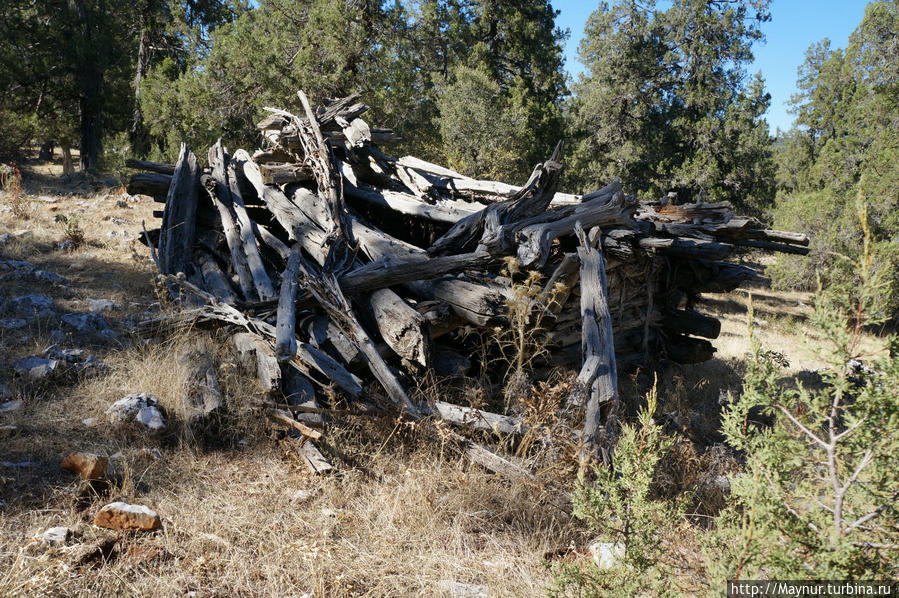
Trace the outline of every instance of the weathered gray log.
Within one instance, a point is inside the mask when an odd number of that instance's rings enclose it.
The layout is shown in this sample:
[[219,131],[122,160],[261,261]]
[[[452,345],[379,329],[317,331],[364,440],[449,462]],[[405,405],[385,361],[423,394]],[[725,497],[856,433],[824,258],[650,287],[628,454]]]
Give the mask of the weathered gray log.
[[255,335],[246,331],[233,335],[231,339],[238,353],[240,363],[249,370],[255,370],[257,379],[262,390],[267,393],[279,390],[281,386],[281,370],[278,360],[270,346]]
[[172,178],[172,174],[148,173],[137,173],[130,178],[126,188],[128,195],[145,195],[154,197],[159,196],[165,197],[171,185]]
[[610,195],[599,195],[575,206],[569,206],[534,218],[532,222],[516,223],[514,227],[514,237],[518,240],[517,255],[523,266],[542,266],[548,256],[553,241],[560,237],[573,235],[577,221],[584,227],[594,227],[629,226],[631,219],[631,202],[620,190]]
[[578,281],[580,273],[580,263],[576,254],[567,253],[555,269],[537,297],[537,302],[546,309],[549,314],[557,316],[567,302],[573,288]]
[[443,255],[475,250],[479,246],[496,255],[504,255],[514,241],[509,223],[516,224],[545,212],[557,188],[561,171],[561,143],[557,145],[550,159],[535,168],[527,184],[517,193],[509,199],[489,206],[478,212],[459,221],[427,249],[430,255]]
[[219,300],[232,305],[235,301],[232,285],[219,267],[215,259],[205,251],[198,250],[194,255],[203,278],[205,288],[215,296]]
[[[586,411],[583,438],[585,445],[584,458],[602,451],[605,462],[610,463],[610,450],[614,429],[618,400],[617,369],[611,318],[608,306],[606,276],[601,249],[597,248],[600,229],[591,230],[592,241],[588,239],[579,222],[574,228],[579,240],[578,255],[582,265],[580,270],[583,366],[578,377],[578,384],[590,389],[586,404]],[[605,406],[606,414],[601,411]]]
[[719,260],[728,257],[733,250],[733,246],[713,241],[707,241],[698,239],[678,238],[657,238],[652,237],[639,239],[638,246],[648,252],[695,259],[712,260]]
[[320,407],[317,401],[315,389],[311,381],[291,366],[282,367],[282,391],[287,404],[291,407],[301,408],[311,410],[306,412],[298,412],[294,411],[296,419],[312,425],[319,425],[325,422],[325,416],[317,411]]
[[282,185],[313,180],[313,176],[310,170],[301,164],[263,164],[258,166],[263,182],[267,185]]
[[263,243],[272,249],[284,260],[288,259],[290,254],[290,250],[286,244],[273,234],[264,226],[260,226],[255,222],[253,222],[253,231],[256,237]]
[[224,403],[216,378],[214,362],[207,344],[201,340],[181,353],[179,360],[188,370],[185,388],[181,403],[183,421],[192,427],[204,425],[209,422],[209,417],[213,415],[223,407]]
[[[397,175],[401,177],[400,169],[419,175],[413,183],[419,191],[429,194],[434,191],[439,191],[453,197],[493,202],[509,199],[519,193],[522,188],[517,186],[495,181],[477,180],[463,175],[457,172],[411,156],[404,156],[396,161]],[[581,202],[581,196],[564,193],[556,192],[552,198],[551,205],[555,206],[575,204]]]
[[269,419],[295,430],[307,438],[313,440],[317,440],[322,437],[322,433],[293,418],[290,413],[279,409],[272,409],[267,412]]
[[351,168],[345,164],[341,166],[341,171],[344,176],[344,194],[351,199],[358,200],[409,216],[414,216],[437,222],[454,223],[465,217],[480,211],[484,205],[456,200],[439,199],[430,204],[415,195],[387,189],[376,189],[359,182],[351,172]]
[[357,347],[372,373],[385,390],[394,406],[407,415],[414,418],[421,416],[390,369],[384,361],[367,333],[354,316],[352,309],[342,292],[333,273],[326,271],[317,273],[302,259],[300,265],[300,282],[333,321],[341,327],[347,336]]
[[761,240],[741,239],[736,239],[730,242],[737,246],[749,247],[790,254],[801,255],[808,255],[810,251],[809,247],[790,245]]
[[380,289],[367,296],[367,302],[372,311],[374,321],[385,343],[399,356],[427,367],[430,362],[431,340],[426,319],[394,292],[388,289]]
[[[262,300],[274,299],[276,295],[272,282],[262,262],[258,246],[255,240],[253,223],[248,214],[242,198],[236,176],[235,164],[230,162],[227,166],[227,182],[231,195],[232,205],[238,221],[240,238],[258,297]],[[217,159],[224,159],[224,150],[219,139],[218,144]]]
[[125,162],[125,167],[134,169],[169,175],[173,175],[175,171],[175,165],[128,158]]
[[182,143],[179,157],[168,193],[159,243],[158,251],[161,273],[166,274],[175,274],[182,272],[189,276],[195,270],[191,261],[196,230],[195,226],[199,184],[199,169],[196,156]]
[[339,361],[345,366],[349,366],[360,359],[358,350],[338,326],[329,320],[325,315],[311,314],[302,318],[299,324],[299,328],[308,339],[310,344],[318,349],[327,353]]
[[245,300],[251,301],[256,299],[256,293],[254,288],[253,281],[239,233],[234,221],[231,204],[231,194],[226,181],[226,172],[223,155],[220,156],[210,148],[209,161],[213,171],[211,176],[205,175],[201,178],[212,202],[218,211],[222,227],[231,255],[231,263],[237,275],[242,294]]
[[296,298],[298,287],[298,281],[301,256],[301,246],[297,243],[292,250],[285,269],[281,277],[280,294],[277,312],[275,353],[279,361],[285,361],[296,355],[297,343],[295,331],[296,317]]
[[517,417],[503,415],[441,401],[437,401],[431,404],[422,405],[421,409],[427,414],[437,417],[454,425],[492,431],[501,434],[521,434],[527,431],[527,426]]
[[313,475],[324,474],[332,470],[333,466],[327,461],[312,441],[302,437],[297,438],[288,436],[281,440],[281,444],[285,451],[310,471]]

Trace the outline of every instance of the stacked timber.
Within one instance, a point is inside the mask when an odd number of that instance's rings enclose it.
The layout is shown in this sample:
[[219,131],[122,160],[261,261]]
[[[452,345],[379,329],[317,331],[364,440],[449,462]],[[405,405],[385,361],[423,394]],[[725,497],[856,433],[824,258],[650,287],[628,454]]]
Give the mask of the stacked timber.
[[[415,421],[427,416],[494,429],[522,430],[514,414],[489,413],[462,405],[412,401],[405,386],[427,371],[460,374],[473,367],[470,329],[509,327],[509,312],[525,297],[547,349],[537,365],[580,368],[580,390],[570,398],[586,412],[581,438],[589,456],[598,453],[614,432],[618,367],[655,358],[694,363],[712,358],[720,322],[693,309],[701,293],[728,291],[755,277],[753,269],[727,261],[740,247],[805,254],[809,240],[804,235],[768,230],[754,219],[738,216],[724,203],[637,202],[615,181],[582,196],[558,191],[563,162],[559,146],[522,186],[474,179],[415,157],[390,158],[377,145],[397,139],[393,131],[371,128],[360,116],[369,108],[352,96],[331,102],[314,112],[301,91],[302,115],[274,108],[258,126],[267,146],[251,154],[241,149],[230,153],[219,141],[207,151],[205,165],[184,145],[175,165],[132,161],[131,166],[147,171],[131,178],[129,193],[150,195],[163,205],[160,228],[146,233],[153,257],[172,294],[186,306],[179,314],[144,324],[147,331],[165,323],[209,323],[233,327],[239,352],[254,365],[265,388],[284,400],[273,417],[301,431],[328,409],[321,398],[335,388],[361,410],[391,410]],[[495,470],[517,466],[461,438],[467,454]],[[536,284],[518,272],[539,272],[542,288],[522,294],[519,286]],[[364,391],[365,381],[376,380],[383,392]]]

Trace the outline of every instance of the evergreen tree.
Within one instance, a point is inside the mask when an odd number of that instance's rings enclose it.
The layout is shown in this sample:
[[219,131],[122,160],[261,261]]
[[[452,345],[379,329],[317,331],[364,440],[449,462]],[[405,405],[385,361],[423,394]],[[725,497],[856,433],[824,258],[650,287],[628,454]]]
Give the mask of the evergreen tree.
[[712,0],[675,0],[667,10],[658,10],[653,2],[621,1],[603,4],[590,16],[579,51],[587,72],[574,88],[577,98],[571,105],[572,136],[579,142],[570,180],[584,190],[618,175],[627,187],[652,198],[671,190],[678,191],[682,201],[694,198],[731,201],[741,208],[758,210],[772,199],[772,186],[764,182],[774,175],[766,123],[763,117],[770,100],[760,75],[748,79],[743,68],[752,59],[751,44],[762,37],[759,26],[769,19],[767,0],[741,0],[723,3]]

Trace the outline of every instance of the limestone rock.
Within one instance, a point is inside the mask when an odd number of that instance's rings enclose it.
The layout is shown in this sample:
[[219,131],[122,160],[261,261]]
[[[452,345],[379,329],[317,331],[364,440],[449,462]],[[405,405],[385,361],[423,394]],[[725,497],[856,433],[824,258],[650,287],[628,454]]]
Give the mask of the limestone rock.
[[471,584],[454,581],[456,580],[446,579],[440,581],[438,585],[441,591],[446,595],[456,598],[486,598],[490,595],[488,586],[479,584]]
[[31,356],[17,360],[12,363],[13,369],[18,373],[34,379],[40,379],[46,377],[56,369],[59,364],[57,360],[49,358],[37,356]]
[[97,299],[87,298],[86,303],[90,312],[101,312],[105,311],[118,310],[122,309],[122,306],[108,299]]
[[105,474],[108,462],[107,458],[93,453],[83,452],[75,452],[68,455],[62,462],[61,467],[77,474],[84,480],[100,480]]
[[58,527],[53,527],[48,529],[41,534],[41,544],[45,546],[61,546],[67,543],[72,535],[72,531],[69,527],[60,526]]
[[63,324],[78,333],[83,333],[98,332],[104,330],[109,329],[109,326],[102,314],[86,312],[76,312],[63,315],[60,319]]
[[133,530],[150,531],[162,528],[160,516],[153,510],[143,505],[133,505],[122,502],[113,502],[103,507],[96,515],[93,522],[96,526],[118,530]]
[[166,429],[165,420],[159,408],[159,403],[156,397],[147,393],[137,393],[128,395],[117,401],[106,410],[110,423],[117,424],[122,424],[135,421],[141,424],[153,432],[160,432]]
[[595,563],[600,569],[608,569],[618,565],[625,556],[625,544],[621,542],[614,543],[604,542],[595,542],[588,547]]
[[30,294],[10,300],[9,307],[13,314],[27,318],[32,317],[52,317],[56,312],[56,307],[53,301],[44,295],[36,294]]

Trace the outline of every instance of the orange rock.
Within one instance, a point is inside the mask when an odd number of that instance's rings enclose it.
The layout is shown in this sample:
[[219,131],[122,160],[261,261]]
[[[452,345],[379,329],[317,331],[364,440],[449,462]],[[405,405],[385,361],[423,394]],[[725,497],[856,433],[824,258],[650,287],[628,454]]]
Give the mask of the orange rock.
[[62,462],[61,467],[77,474],[83,479],[88,480],[98,480],[104,477],[107,468],[108,458],[91,453],[83,452],[74,452],[67,456]]
[[122,502],[113,502],[103,507],[96,515],[93,522],[96,526],[118,530],[136,530],[149,531],[158,529],[162,527],[159,515],[148,507],[141,505],[133,505]]

